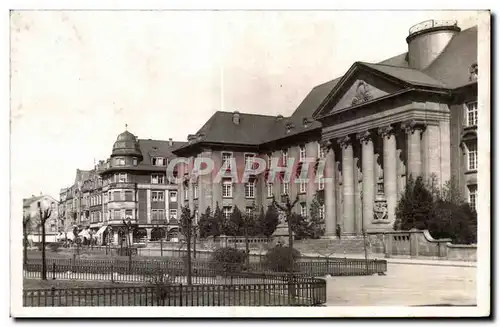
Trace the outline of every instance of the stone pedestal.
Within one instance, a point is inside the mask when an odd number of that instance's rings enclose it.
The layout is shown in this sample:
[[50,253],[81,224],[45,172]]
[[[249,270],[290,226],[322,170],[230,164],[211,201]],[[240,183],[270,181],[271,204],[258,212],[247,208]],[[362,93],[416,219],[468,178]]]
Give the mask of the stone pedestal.
[[287,224],[279,224],[276,229],[272,235],[276,242],[281,241],[283,245],[284,244],[288,244],[289,231],[288,226]]

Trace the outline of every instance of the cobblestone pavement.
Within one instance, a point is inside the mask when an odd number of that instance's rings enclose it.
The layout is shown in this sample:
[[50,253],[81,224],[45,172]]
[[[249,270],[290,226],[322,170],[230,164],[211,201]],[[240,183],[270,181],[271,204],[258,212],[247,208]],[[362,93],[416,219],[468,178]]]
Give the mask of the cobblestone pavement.
[[327,306],[374,306],[379,305],[394,306],[433,305],[476,305],[476,267],[433,266],[425,265],[393,264],[389,263],[387,275],[383,276],[337,277],[327,277]]

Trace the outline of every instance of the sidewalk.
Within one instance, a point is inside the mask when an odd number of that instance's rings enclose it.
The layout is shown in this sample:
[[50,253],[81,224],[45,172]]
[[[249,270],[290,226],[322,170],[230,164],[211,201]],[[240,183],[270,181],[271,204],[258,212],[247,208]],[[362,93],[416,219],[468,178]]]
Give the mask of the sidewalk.
[[[424,258],[397,257],[385,258],[383,254],[377,253],[368,254],[368,259],[381,259],[386,260],[390,264],[397,264],[418,265],[441,266],[466,267],[477,267],[477,262],[465,261],[459,261],[445,260],[437,258],[429,257],[424,259]],[[363,259],[365,258],[364,254],[358,254],[340,253],[338,254],[334,254],[330,257],[333,258]],[[321,257],[316,253],[308,253],[306,252],[301,254],[303,258],[312,258],[310,259]],[[250,253],[258,256],[259,252],[251,250]]]

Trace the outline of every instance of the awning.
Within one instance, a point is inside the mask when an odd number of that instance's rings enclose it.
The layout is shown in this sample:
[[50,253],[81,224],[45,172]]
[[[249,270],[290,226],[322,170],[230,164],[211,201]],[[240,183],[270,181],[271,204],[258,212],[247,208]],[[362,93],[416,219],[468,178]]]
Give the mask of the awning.
[[90,238],[90,234],[88,230],[86,229],[82,230],[78,235],[79,236],[83,236],[83,237],[88,239]]
[[108,226],[106,225],[105,225],[101,227],[100,228],[94,235],[94,237],[98,237],[106,230]]

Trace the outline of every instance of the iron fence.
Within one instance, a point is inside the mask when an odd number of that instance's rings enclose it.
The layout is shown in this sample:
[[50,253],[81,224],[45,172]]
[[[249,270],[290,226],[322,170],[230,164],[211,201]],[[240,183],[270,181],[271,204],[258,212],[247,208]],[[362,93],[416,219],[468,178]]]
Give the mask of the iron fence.
[[[117,281],[142,281],[155,271],[174,276],[181,277],[187,275],[186,264],[185,260],[134,260],[130,261],[121,259],[111,260],[65,259],[50,259],[46,259],[49,276],[58,279],[110,280]],[[385,274],[387,270],[387,260],[382,260],[339,259],[327,261],[323,260],[302,262],[296,262],[292,271],[285,269],[278,269],[279,271],[270,271],[264,262],[255,262],[242,265],[234,264],[226,264],[222,265],[204,261],[192,261],[192,274],[194,278],[211,277],[216,277],[222,274],[227,275],[233,272],[242,273],[255,273],[279,275],[280,271],[286,273],[292,272],[296,275],[314,277],[329,275],[336,276],[353,276],[360,275]],[[25,277],[35,278],[36,274],[41,271],[42,259],[30,259],[24,267]]]
[[324,280],[310,278],[308,279],[300,279],[284,283],[278,282],[262,284],[214,285],[171,285],[136,287],[75,288],[61,289],[52,288],[48,289],[32,289],[23,291],[23,306],[30,307],[63,306],[75,307],[80,306],[318,306],[326,302],[326,284]]

